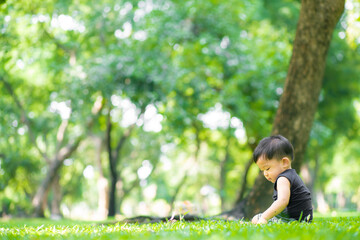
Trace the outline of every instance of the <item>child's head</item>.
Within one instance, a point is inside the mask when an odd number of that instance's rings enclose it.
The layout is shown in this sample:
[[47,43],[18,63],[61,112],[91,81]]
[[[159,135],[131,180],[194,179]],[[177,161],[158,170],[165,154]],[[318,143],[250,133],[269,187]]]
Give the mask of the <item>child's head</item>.
[[276,135],[262,139],[256,148],[253,154],[253,158],[256,164],[259,168],[263,172],[266,179],[274,183],[277,179],[280,173],[286,170],[291,168],[291,162],[294,158],[293,154],[294,150],[290,142],[284,137],[280,135]]
[[280,160],[284,157],[288,157],[292,162],[294,159],[294,150],[292,144],[284,137],[280,135],[277,135],[273,136],[267,137],[261,140],[258,145],[255,149],[253,155],[253,159],[256,164],[260,157],[264,157],[264,158],[269,160],[272,159]]

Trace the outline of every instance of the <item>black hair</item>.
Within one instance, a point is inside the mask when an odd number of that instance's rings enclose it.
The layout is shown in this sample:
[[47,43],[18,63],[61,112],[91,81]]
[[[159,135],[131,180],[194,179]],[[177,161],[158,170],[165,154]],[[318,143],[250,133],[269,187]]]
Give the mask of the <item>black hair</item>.
[[276,135],[274,136],[266,137],[261,140],[255,149],[253,155],[253,159],[255,163],[256,163],[261,156],[264,156],[266,160],[267,159],[271,159],[276,158],[274,159],[280,160],[284,157],[289,157],[291,162],[292,161],[294,160],[294,150],[292,145],[289,141],[289,140],[284,137],[280,135]]

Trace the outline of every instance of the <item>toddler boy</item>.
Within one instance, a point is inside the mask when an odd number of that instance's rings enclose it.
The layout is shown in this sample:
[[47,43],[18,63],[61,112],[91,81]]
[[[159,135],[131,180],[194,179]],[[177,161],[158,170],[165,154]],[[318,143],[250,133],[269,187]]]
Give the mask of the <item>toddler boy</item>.
[[297,220],[311,222],[313,214],[310,192],[294,169],[291,168],[291,163],[294,158],[294,152],[293,147],[289,141],[284,137],[280,135],[276,135],[262,139],[254,151],[253,156],[254,161],[263,173],[266,179],[274,184],[273,203],[266,211],[253,217],[252,223],[257,224],[267,223],[268,221],[275,222],[280,220],[285,222]]

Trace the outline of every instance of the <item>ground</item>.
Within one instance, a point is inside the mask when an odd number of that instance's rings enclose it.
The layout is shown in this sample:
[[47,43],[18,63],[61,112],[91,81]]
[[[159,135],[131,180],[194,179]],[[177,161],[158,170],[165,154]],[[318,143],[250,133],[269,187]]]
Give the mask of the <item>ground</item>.
[[245,221],[226,221],[217,219],[205,220],[191,222],[181,221],[141,224],[92,222],[72,221],[68,220],[54,221],[42,219],[13,219],[9,220],[3,219],[0,220],[0,238],[5,239],[106,239],[189,239],[282,239],[345,239],[360,239],[360,213],[351,213],[346,215],[334,216],[327,216],[315,215],[314,221],[310,224],[297,222],[289,223],[272,223],[265,225],[254,225]]

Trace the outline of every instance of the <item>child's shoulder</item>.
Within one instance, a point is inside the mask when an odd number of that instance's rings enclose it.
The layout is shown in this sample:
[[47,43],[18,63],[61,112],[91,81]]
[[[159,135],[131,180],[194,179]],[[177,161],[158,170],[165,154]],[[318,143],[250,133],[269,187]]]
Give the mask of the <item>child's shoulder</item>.
[[286,176],[284,177],[289,176],[298,176],[298,175],[295,169],[288,168],[290,169],[287,169],[281,173],[280,172],[279,177],[282,176]]
[[292,184],[293,182],[298,180],[299,179],[300,179],[299,175],[297,174],[295,169],[288,169],[279,174],[279,178],[282,177],[283,177],[287,178],[290,182]]

